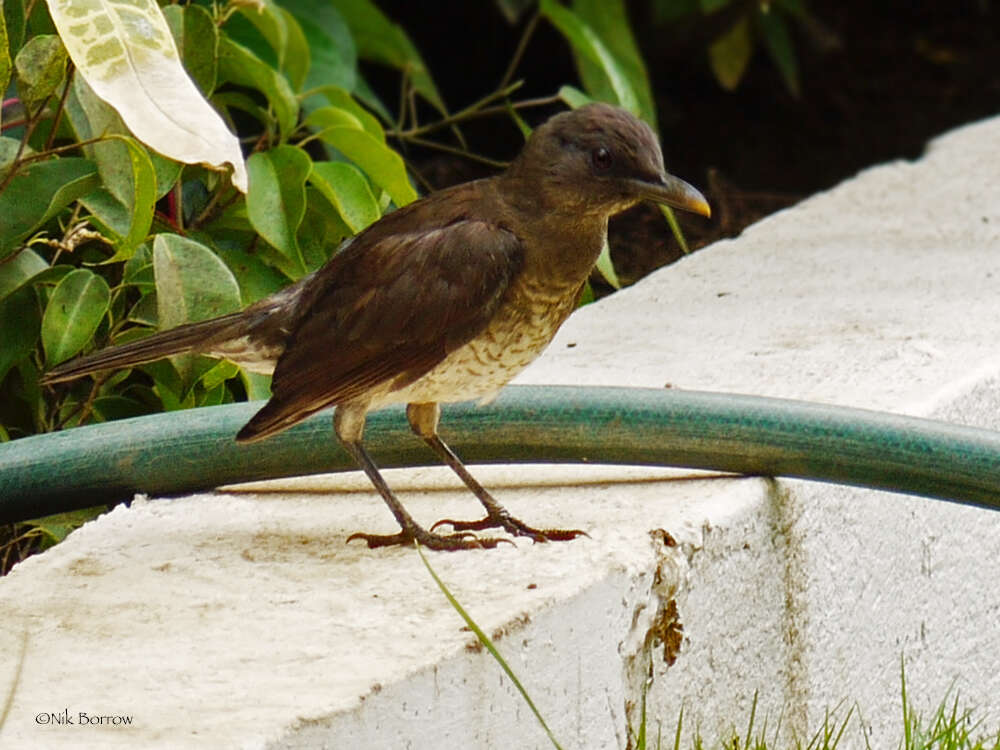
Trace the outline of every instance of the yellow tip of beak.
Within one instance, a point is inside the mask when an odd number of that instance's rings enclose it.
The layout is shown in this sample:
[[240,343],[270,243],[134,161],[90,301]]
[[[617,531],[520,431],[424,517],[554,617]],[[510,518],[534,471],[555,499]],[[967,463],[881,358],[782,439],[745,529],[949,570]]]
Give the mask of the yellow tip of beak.
[[687,182],[668,174],[662,177],[658,183],[642,182],[640,192],[643,198],[649,200],[676,208],[699,214],[707,218],[711,216],[711,209],[705,197],[696,189]]
[[711,208],[707,201],[703,197],[701,200],[689,205],[690,210],[707,218],[711,218]]

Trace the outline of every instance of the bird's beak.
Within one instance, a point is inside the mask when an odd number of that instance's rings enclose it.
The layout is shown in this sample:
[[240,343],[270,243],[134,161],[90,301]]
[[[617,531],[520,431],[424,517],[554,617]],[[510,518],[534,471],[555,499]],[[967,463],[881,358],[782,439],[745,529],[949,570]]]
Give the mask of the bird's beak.
[[656,202],[699,214],[706,217],[711,217],[711,209],[705,197],[696,189],[685,181],[668,174],[663,174],[652,180],[635,180],[636,192],[645,200]]

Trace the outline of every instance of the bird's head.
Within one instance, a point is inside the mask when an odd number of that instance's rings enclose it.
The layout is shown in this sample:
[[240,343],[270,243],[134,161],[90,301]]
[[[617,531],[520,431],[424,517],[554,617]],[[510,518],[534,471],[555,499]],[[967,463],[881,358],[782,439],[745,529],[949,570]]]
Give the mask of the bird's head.
[[524,180],[534,181],[551,201],[572,211],[610,215],[620,212],[641,201],[647,200],[709,216],[711,211],[705,198],[692,186],[666,172],[660,147],[655,135],[649,126],[623,109],[600,103],[594,103],[556,115],[535,130],[509,171]]

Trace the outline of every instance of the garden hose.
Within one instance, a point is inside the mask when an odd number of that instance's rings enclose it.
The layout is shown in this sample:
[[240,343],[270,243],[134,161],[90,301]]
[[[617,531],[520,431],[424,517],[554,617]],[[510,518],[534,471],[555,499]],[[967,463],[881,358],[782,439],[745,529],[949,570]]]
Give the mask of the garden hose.
[[[440,434],[467,463],[577,463],[675,466],[743,474],[800,478],[882,489],[1000,510],[1000,432],[867,410],[772,398],[667,389],[594,387],[509,386],[488,406],[465,403],[444,406]],[[129,499],[138,492],[161,496],[211,489],[224,484],[354,469],[355,465],[333,436],[329,412],[321,413],[264,442],[238,445],[233,436],[262,404],[240,403],[139,417],[32,436],[0,445],[0,522],[10,522]],[[378,464],[386,468],[438,464],[436,456],[408,430],[403,407],[370,413],[364,441]]]

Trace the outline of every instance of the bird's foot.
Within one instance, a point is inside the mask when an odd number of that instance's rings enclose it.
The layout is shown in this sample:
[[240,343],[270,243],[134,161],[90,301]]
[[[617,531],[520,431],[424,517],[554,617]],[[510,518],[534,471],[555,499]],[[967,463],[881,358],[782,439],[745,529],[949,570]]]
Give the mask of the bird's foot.
[[418,526],[411,529],[405,529],[395,534],[383,535],[355,532],[348,537],[347,544],[356,539],[364,540],[370,549],[397,545],[410,546],[415,542],[428,549],[439,551],[449,551],[496,548],[500,543],[514,544],[510,540],[499,538],[479,538],[470,530],[461,530],[456,533],[445,535],[432,533]]
[[572,540],[579,536],[589,536],[585,531],[576,529],[537,529],[529,526],[504,510],[496,513],[491,512],[485,517],[477,521],[458,521],[450,519],[443,519],[437,522],[431,527],[432,531],[443,525],[447,524],[456,532],[460,534],[492,528],[502,528],[512,535],[530,538],[533,542],[566,541]]

